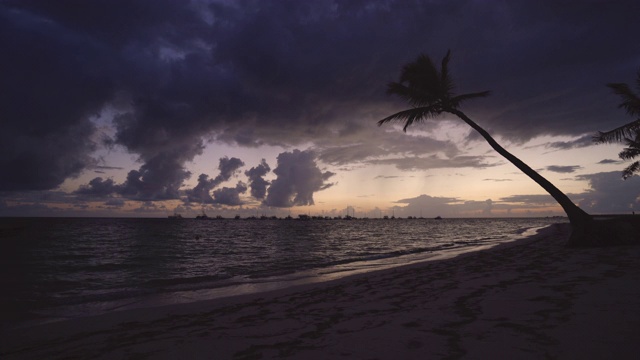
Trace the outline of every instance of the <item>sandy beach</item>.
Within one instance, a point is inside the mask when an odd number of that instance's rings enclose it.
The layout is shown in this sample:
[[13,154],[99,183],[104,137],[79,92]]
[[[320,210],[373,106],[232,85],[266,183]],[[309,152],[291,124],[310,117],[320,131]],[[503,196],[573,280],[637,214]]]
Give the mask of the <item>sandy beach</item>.
[[563,246],[568,235],[568,224],[550,226],[534,237],[488,250],[465,254],[452,259],[429,262],[353,276],[334,281],[269,292],[174,306],[126,311],[8,331],[0,338],[0,359],[201,359],[422,359],[489,358],[534,359],[547,358],[570,359],[636,359],[640,351],[640,253],[639,246],[622,246],[610,248],[568,249]]

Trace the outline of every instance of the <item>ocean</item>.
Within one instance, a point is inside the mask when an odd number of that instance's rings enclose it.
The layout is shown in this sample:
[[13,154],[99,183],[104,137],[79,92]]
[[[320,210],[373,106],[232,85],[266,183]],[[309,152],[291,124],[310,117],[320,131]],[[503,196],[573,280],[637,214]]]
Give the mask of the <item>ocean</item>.
[[347,275],[473,251],[531,235],[533,230],[567,220],[555,218],[463,219],[418,219],[318,220],[238,219],[205,220],[187,219],[41,218],[0,218],[0,322],[3,329],[71,318],[95,315],[121,310],[190,302],[332,279]]

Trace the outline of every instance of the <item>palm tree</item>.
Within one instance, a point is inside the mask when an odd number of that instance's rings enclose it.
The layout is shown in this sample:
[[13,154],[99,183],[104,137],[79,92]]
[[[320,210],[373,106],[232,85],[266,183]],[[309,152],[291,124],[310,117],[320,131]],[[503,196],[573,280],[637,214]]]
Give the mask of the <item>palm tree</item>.
[[396,121],[404,122],[403,132],[413,124],[435,117],[443,113],[449,113],[457,116],[474,129],[487,141],[492,148],[541,186],[560,204],[570,220],[572,231],[568,245],[584,245],[588,242],[587,237],[587,228],[591,222],[591,216],[577,206],[561,191],[550,182],[500,145],[481,127],[473,121],[459,109],[461,103],[467,100],[489,96],[489,91],[457,95],[453,94],[454,86],[449,70],[450,50],[443,59],[440,71],[427,55],[420,55],[416,61],[405,65],[402,69],[399,82],[390,82],[386,93],[400,96],[410,104],[411,108],[394,114],[378,121],[378,125]]
[[[612,89],[614,93],[618,95],[622,98],[622,102],[619,107],[625,109],[628,115],[635,116],[639,116],[639,118],[631,122],[612,130],[604,132],[598,132],[594,137],[595,143],[602,143],[625,142],[627,146],[618,156],[624,160],[630,160],[640,155],[640,96],[636,95],[626,83],[611,83],[606,85]],[[640,162],[636,161],[624,169],[622,175],[624,179],[631,177],[634,173],[640,171]],[[637,73],[636,86],[639,93],[640,91],[640,68]]]

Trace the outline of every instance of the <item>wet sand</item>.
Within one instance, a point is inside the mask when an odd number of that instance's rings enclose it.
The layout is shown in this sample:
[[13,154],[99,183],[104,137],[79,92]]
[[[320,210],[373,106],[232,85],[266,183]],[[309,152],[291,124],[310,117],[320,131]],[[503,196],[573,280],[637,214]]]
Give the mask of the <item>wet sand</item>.
[[20,329],[0,334],[0,358],[5,359],[188,359],[264,359],[279,358],[302,359],[350,359],[515,358],[636,359],[640,349],[640,246],[622,246],[610,248],[568,249],[563,246],[568,235],[568,224],[561,224],[546,229],[536,236],[488,250],[470,253],[451,259],[423,263],[358,275],[329,282],[189,304],[120,312]]

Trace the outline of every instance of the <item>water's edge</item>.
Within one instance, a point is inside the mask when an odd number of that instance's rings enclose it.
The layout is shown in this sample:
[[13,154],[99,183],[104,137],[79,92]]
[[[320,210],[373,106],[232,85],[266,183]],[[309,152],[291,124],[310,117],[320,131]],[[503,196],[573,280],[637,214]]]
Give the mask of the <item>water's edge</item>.
[[475,252],[488,250],[500,246],[513,246],[526,242],[554,225],[547,225],[522,229],[518,235],[505,242],[477,246],[438,250],[437,252],[412,254],[335,265],[323,268],[300,271],[288,274],[263,277],[246,277],[231,279],[216,284],[210,288],[205,289],[178,291],[145,295],[132,298],[80,304],[69,307],[55,308],[40,312],[40,318],[14,324],[10,327],[29,327],[54,322],[97,316],[116,312],[146,309],[175,305],[181,305],[252,294],[256,294],[308,285],[328,282],[356,275],[405,266],[414,265],[427,262],[445,260]]

